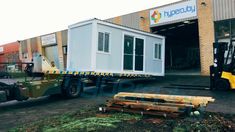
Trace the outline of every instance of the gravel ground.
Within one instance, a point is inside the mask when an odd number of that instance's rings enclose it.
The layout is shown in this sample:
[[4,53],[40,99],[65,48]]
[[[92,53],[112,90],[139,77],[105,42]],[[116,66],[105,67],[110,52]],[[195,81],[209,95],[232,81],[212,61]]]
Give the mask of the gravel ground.
[[[60,97],[44,97],[36,99],[32,99],[28,101],[20,102],[13,101],[5,103],[0,104],[0,131],[6,131],[13,127],[27,123],[39,120],[44,118],[50,116],[58,115],[79,110],[79,108],[83,107],[89,107],[97,105],[104,104],[106,100],[112,97],[113,93],[106,93],[102,95],[96,96],[89,94],[93,91],[89,91],[84,94],[79,98],[67,100]],[[161,78],[156,81],[152,82],[145,82],[147,81],[140,82],[134,87],[128,87],[131,85],[127,85],[120,89],[120,91],[142,92],[149,93],[157,93],[177,95],[184,95],[207,96],[211,96],[217,100],[213,103],[209,104],[206,110],[210,112],[218,112],[231,114],[235,114],[235,91],[218,91],[200,90],[184,89],[180,89],[164,88],[164,87],[174,83],[175,84],[199,85],[208,86],[209,84],[209,77],[187,76],[168,76],[170,77]]]

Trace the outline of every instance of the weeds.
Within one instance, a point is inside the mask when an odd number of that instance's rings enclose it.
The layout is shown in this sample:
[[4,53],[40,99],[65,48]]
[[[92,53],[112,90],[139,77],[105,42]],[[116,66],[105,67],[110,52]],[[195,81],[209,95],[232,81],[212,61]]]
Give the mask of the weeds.
[[[133,119],[137,120],[141,119],[141,116],[137,115],[133,115],[120,113],[113,113],[112,115],[105,117],[96,117],[95,113],[94,115],[89,117],[83,118],[81,116],[74,116],[77,114],[67,114],[46,119],[30,124],[24,125],[13,129],[9,131],[12,132],[35,131],[54,132],[75,131],[93,131],[98,130],[104,128],[111,128],[109,129],[117,128],[116,124],[127,120],[133,120]],[[81,112],[84,114],[86,113]]]

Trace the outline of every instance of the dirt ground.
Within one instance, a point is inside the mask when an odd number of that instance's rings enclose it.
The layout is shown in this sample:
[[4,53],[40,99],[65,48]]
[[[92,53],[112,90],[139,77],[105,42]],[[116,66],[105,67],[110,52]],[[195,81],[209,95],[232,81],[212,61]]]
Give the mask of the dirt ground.
[[[92,94],[94,91],[94,89],[89,89],[91,90],[85,92],[81,97],[74,99],[63,99],[60,97],[44,97],[36,99],[32,99],[27,101],[22,102],[18,102],[14,101],[0,104],[0,131],[6,131],[12,128],[28,123],[37,121],[45,118],[62,114],[67,113],[75,112],[82,108],[92,108],[99,105],[105,104],[106,100],[112,97],[114,94],[109,91],[113,90],[105,90],[105,93],[97,96]],[[151,82],[146,81],[138,82],[134,88],[133,85],[127,85],[119,89],[119,91],[141,92],[150,93],[157,93],[177,95],[184,95],[207,96],[211,96],[217,100],[213,103],[209,104],[205,111],[211,112],[231,114],[235,114],[235,91],[213,91],[205,90],[185,89],[181,89],[165,88],[171,84],[179,84],[196,85],[209,86],[209,77],[187,76],[168,76],[170,77],[161,78]],[[125,129],[126,132],[129,129]]]

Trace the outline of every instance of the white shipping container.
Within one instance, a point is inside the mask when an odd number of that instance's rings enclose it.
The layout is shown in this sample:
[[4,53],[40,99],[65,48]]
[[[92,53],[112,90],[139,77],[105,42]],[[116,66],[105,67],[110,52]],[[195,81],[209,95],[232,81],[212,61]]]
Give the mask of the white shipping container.
[[111,23],[96,19],[80,22],[69,26],[68,31],[68,50],[67,67],[67,71],[75,71],[115,73],[140,74],[158,76],[164,76],[165,50],[165,37],[158,35],[134,29]]

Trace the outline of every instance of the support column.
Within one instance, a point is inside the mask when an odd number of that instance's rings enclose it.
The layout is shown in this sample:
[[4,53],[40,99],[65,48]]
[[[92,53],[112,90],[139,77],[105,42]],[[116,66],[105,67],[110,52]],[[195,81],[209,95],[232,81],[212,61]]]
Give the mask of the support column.
[[29,39],[27,39],[27,50],[28,56],[27,61],[31,62],[32,58],[32,54],[31,45],[31,40]]
[[35,38],[37,39],[37,43],[38,53],[42,55],[42,49],[41,38],[39,37]]
[[57,32],[56,33],[57,43],[59,59],[59,64],[60,64],[59,68],[60,70],[64,70],[64,61],[63,54],[62,39],[62,35],[61,31]]
[[140,21],[139,22],[139,26],[140,30],[147,31],[145,32],[150,32],[150,23],[149,19],[150,21],[149,14],[149,10],[145,10],[140,12],[139,13],[139,17]]
[[198,24],[199,32],[200,52],[201,70],[201,75],[209,75],[210,67],[213,63],[213,43],[215,38],[214,35],[214,28],[213,15],[213,11],[212,0],[197,0],[198,12]]

